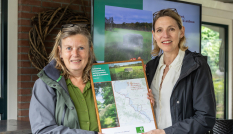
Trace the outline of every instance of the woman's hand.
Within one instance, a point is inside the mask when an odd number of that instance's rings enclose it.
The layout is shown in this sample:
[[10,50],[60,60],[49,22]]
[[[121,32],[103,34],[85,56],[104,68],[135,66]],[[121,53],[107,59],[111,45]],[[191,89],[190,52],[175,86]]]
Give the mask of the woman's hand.
[[166,134],[164,130],[160,129],[155,129],[148,132],[142,134]]
[[104,134],[102,132],[98,132],[98,134]]
[[150,88],[148,94],[147,92],[147,97],[151,102],[154,107],[155,101],[154,96],[151,89]]
[[[132,58],[129,60],[136,60],[136,58]],[[146,70],[146,64],[144,66],[145,68],[145,72]],[[141,59],[141,57],[138,57],[138,59]]]
[[[136,60],[136,58],[132,58],[129,60]],[[141,59],[141,57],[138,57],[138,59]]]

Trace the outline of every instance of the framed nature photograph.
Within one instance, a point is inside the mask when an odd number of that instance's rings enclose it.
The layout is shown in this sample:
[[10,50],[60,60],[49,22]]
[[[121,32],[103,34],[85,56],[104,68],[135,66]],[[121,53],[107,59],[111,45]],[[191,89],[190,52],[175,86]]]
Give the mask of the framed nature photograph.
[[[127,8],[111,6],[106,5],[105,8],[105,47],[104,58],[105,62],[117,61],[128,60],[133,57],[140,57],[146,62],[148,62],[151,58],[150,54],[151,50],[152,39],[152,31],[151,33],[152,25],[152,12],[150,11],[142,10]],[[120,52],[121,54],[118,53]]]
[[91,72],[91,77],[92,89],[96,107],[97,118],[98,120],[99,130],[104,133],[111,134],[117,133],[128,134],[138,134],[146,132],[156,128],[156,122],[152,104],[150,102],[147,98],[148,88],[147,80],[145,76],[143,61],[141,60],[134,61],[120,61],[116,62],[96,63],[93,66]]

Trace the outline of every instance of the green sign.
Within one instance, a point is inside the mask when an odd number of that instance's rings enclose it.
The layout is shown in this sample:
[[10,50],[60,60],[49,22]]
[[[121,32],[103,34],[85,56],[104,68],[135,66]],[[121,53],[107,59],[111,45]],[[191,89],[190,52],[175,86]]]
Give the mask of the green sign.
[[93,81],[94,83],[98,82],[102,82],[111,81],[111,78],[108,64],[103,64],[101,65],[93,65],[92,69],[92,73]]
[[136,127],[137,134],[138,133],[144,133],[144,127],[142,126],[140,127]]

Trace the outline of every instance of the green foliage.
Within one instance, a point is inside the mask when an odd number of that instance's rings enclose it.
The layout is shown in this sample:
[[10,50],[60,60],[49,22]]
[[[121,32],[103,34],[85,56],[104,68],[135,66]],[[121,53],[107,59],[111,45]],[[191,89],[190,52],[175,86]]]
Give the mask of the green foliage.
[[217,111],[216,114],[216,118],[223,119],[224,117],[224,89],[223,91],[224,87],[224,79],[220,77],[221,78],[215,78],[213,79],[214,85],[215,94],[216,102],[216,107]]
[[102,97],[104,101],[102,104],[100,101],[97,101],[97,105],[99,113],[100,120],[101,124],[101,127],[104,128],[114,127],[118,126],[117,120],[117,113],[116,109],[115,102],[113,94],[113,90],[112,87],[111,82],[105,82],[101,83],[94,83],[96,89],[100,90],[100,88],[102,89],[101,91],[97,91]]
[[102,110],[101,112],[100,110],[100,118],[101,128],[107,128],[120,126],[119,125],[117,117],[116,108],[115,104],[110,104],[103,109]]
[[[125,67],[110,68],[111,79],[114,80],[118,80],[133,79],[140,78],[144,78],[144,72],[142,66],[123,66]],[[125,68],[131,68],[134,70],[130,72],[125,72]]]
[[219,38],[219,33],[208,28],[204,26],[201,27],[201,32],[202,40],[218,40]]
[[219,70],[219,52],[221,44],[221,40],[219,38],[219,32],[214,31],[204,26],[202,26],[202,34],[201,51],[202,55],[207,56],[208,56],[208,58],[207,60],[210,67],[212,73],[214,86],[216,101],[216,106],[217,104],[216,111],[217,109],[216,117],[222,119],[224,114],[224,74],[223,76],[216,74],[216,71]]
[[152,27],[152,23],[142,22],[143,23],[138,22],[134,23],[127,23],[123,22],[122,24],[114,24],[113,27],[117,28],[134,30],[145,31],[150,31],[151,33]]
[[208,56],[208,60],[207,60],[209,65],[211,69],[212,74],[216,74],[215,73],[219,67],[218,68],[219,64],[219,51],[221,43],[221,40],[219,40],[219,33],[210,29],[206,27],[202,26],[202,37],[201,52],[203,55]]
[[112,104],[116,101],[114,99],[112,87],[106,87],[102,89],[102,91],[101,96],[102,94],[104,101],[105,99],[104,104],[105,105]]
[[103,109],[104,107],[104,105],[99,101],[97,101],[97,105],[98,109]]
[[[96,92],[101,94],[102,98],[104,99],[104,103],[102,104],[106,105],[115,103],[114,96],[113,97],[113,92],[111,82],[104,82],[100,83],[94,83],[95,87],[97,91]],[[100,93],[99,89],[102,88],[102,90]],[[100,101],[99,103],[101,103]]]

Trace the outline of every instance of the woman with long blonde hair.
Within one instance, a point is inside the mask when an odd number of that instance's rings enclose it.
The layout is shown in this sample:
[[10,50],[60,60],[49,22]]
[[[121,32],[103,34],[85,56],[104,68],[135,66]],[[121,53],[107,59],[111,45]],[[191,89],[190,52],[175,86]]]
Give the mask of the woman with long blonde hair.
[[35,83],[33,88],[32,95],[29,112],[29,116],[31,125],[32,133],[40,134],[41,133],[68,133],[91,134],[100,134],[98,127],[93,96],[91,88],[90,79],[89,75],[92,65],[95,60],[91,38],[90,33],[85,29],[78,26],[74,24],[67,24],[62,26],[62,27],[56,38],[55,44],[52,51],[50,55],[50,60],[48,65],[43,68],[38,74],[39,79]]

